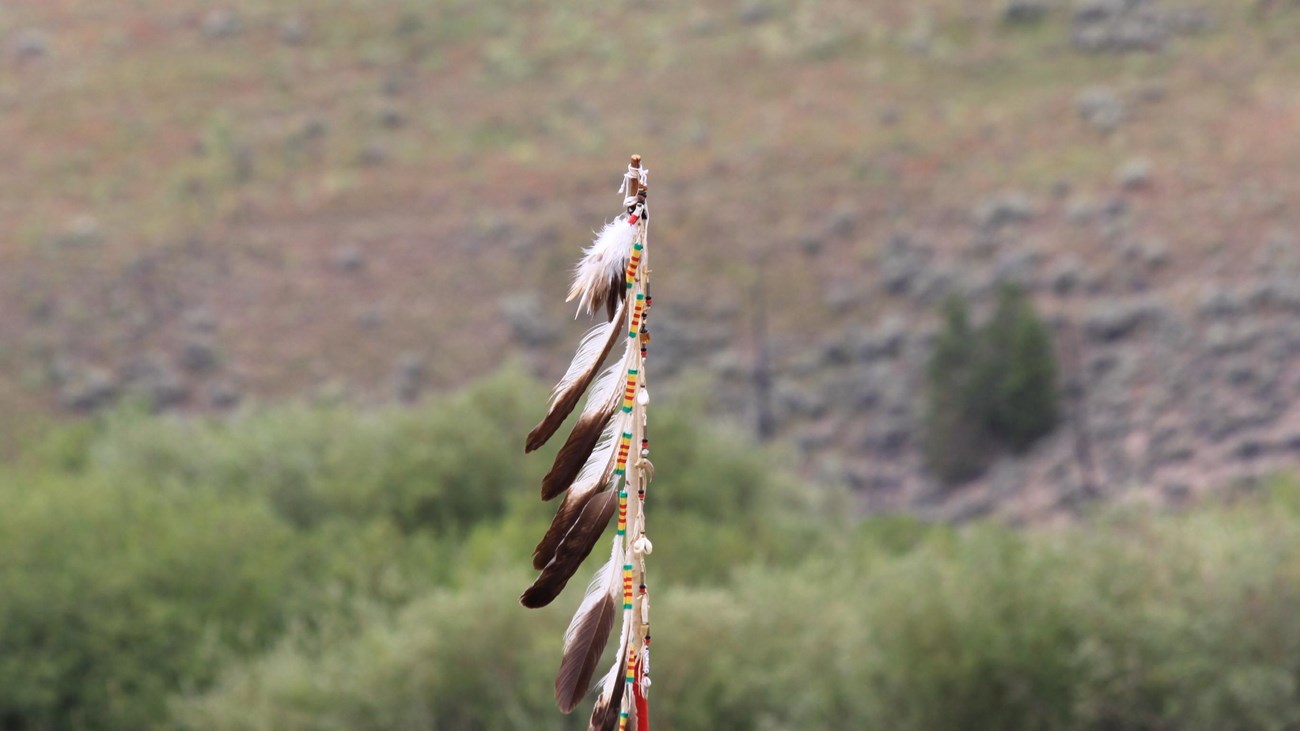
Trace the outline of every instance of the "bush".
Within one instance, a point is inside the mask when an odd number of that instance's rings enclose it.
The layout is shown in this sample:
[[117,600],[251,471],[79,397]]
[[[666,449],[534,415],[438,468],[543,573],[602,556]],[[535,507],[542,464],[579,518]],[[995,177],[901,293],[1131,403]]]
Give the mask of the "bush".
[[985,421],[988,405],[978,379],[983,350],[969,319],[968,309],[963,301],[952,299],[945,304],[945,326],[940,334],[928,366],[923,449],[929,469],[945,483],[956,484],[976,477],[983,472],[991,459],[992,443]]
[[422,731],[430,729],[570,729],[584,727],[556,713],[551,695],[552,674],[559,661],[560,641],[567,618],[557,605],[537,613],[526,613],[514,600],[527,577],[520,571],[508,571],[477,577],[456,591],[436,590],[392,618],[376,614],[361,634],[335,637],[324,643],[314,639],[289,638],[256,662],[231,668],[210,693],[181,702],[176,716],[186,728],[231,731],[316,731],[322,728],[355,731]]
[[168,697],[179,690],[205,687],[229,659],[265,647],[291,626],[307,636],[328,627],[352,627],[364,613],[402,605],[454,576],[457,544],[479,524],[501,517],[507,501],[541,466],[523,466],[520,442],[529,417],[519,407],[536,384],[514,372],[505,372],[417,412],[392,409],[364,413],[337,408],[283,407],[247,411],[228,421],[151,416],[129,409],[57,431],[23,457],[21,471],[0,472],[0,727],[10,731],[45,729],[140,729],[167,726]]
[[[522,458],[517,437],[529,427],[530,382],[509,372],[417,411],[278,408],[246,413],[233,423],[119,414],[106,429],[52,442],[46,468],[0,475],[0,727],[6,731],[163,729],[579,729],[584,718],[557,714],[550,694],[562,633],[598,555],[551,607],[531,613],[518,606],[531,548],[553,511],[534,492],[547,458]],[[988,524],[956,530],[895,517],[850,527],[834,492],[818,493],[782,475],[771,455],[662,399],[652,419],[652,449],[660,470],[649,502],[656,725],[674,729],[885,728],[912,731],[936,728],[1282,730],[1300,725],[1300,488],[1281,481],[1264,498],[1162,518],[1117,513],[1068,530],[1015,531]],[[488,493],[443,503],[443,486],[453,481]],[[474,445],[462,445],[442,422],[466,423],[476,435]],[[433,512],[409,511],[410,495],[429,497]],[[433,434],[441,438],[428,448],[404,445]],[[290,487],[304,502],[284,501]]]
[[[1098,729],[1292,729],[1300,722],[1300,616],[1300,512],[1263,501],[1162,519],[1120,514],[1059,532],[1021,532],[990,525],[958,530],[892,523],[866,529],[863,542],[812,554],[796,567],[749,566],[710,586],[658,586],[653,598],[654,646],[651,703],[656,726],[682,730],[771,728],[1012,729],[1059,731]],[[392,620],[377,616],[358,637],[321,645],[286,643],[259,660],[232,666],[214,691],[185,700],[181,715],[195,731],[259,731],[263,729],[571,729],[584,727],[590,701],[571,718],[556,714],[549,693],[568,605],[523,615],[511,603],[518,575],[479,575],[457,592],[435,591]]]
[[[384,623],[413,602],[457,603],[455,587],[477,587],[483,577],[511,567],[510,586],[493,594],[494,612],[520,625],[532,621],[515,600],[531,578],[522,572],[555,507],[537,499],[536,487],[549,465],[549,455],[523,456],[522,439],[545,400],[539,385],[512,369],[415,409],[354,410],[294,405],[247,410],[229,419],[161,417],[126,409],[52,434],[23,459],[23,474],[0,472],[0,654],[0,728],[7,730],[168,728],[167,698],[178,691],[201,692],[229,662],[278,643],[286,631],[300,648]],[[665,405],[656,411],[654,457],[667,466],[651,489],[650,536],[666,536],[656,554],[656,583],[722,581],[738,566],[762,559],[789,566],[823,542],[816,534],[829,515],[806,488],[783,476],[750,442],[702,425],[701,416]],[[537,672],[546,675],[555,661],[561,630],[592,570],[605,556],[595,556],[556,605],[557,626],[538,634],[548,651]],[[545,701],[546,681],[535,689]]]
[[991,434],[1014,451],[1023,451],[1039,438],[1051,432],[1058,421],[1057,369],[1050,333],[1035,312],[1029,299],[1021,288],[1008,286],[1000,290],[996,311],[982,333],[984,356],[980,361],[983,370],[977,379],[980,389],[987,397],[986,424]]
[[227,420],[191,420],[178,417],[126,418],[109,426],[102,439],[90,447],[89,468],[113,481],[136,481],[162,488],[215,491],[235,495],[256,495],[267,500],[282,519],[304,530],[331,518],[362,521],[382,518],[408,532],[456,533],[483,519],[501,514],[507,497],[540,475],[540,460],[525,460],[521,447],[531,416],[523,405],[544,402],[539,387],[516,370],[505,370],[461,392],[435,400],[418,410],[391,408],[360,412],[337,406],[291,406],[249,411]]
[[1055,428],[1058,418],[1057,370],[1049,331],[1032,309],[1032,303],[1020,288],[1008,286],[1000,290],[994,316],[982,329],[973,329],[965,302],[954,299],[945,304],[945,322],[927,369],[924,448],[928,468],[945,483],[958,484],[980,475],[996,456],[999,447],[1021,453]]
[[294,576],[294,556],[288,545],[289,532],[256,502],[218,499],[211,495],[178,496],[127,485],[53,479],[29,480],[6,474],[0,484],[0,634],[0,728],[15,731],[43,729],[147,729],[165,720],[167,694],[211,679],[225,656],[261,648],[286,621],[282,591]]

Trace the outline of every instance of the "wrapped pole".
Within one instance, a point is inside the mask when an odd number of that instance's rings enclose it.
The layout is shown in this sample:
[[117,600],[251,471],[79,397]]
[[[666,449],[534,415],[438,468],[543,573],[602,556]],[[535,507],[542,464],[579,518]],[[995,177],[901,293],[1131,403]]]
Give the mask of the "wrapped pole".
[[[565,495],[550,528],[534,550],[533,563],[541,573],[520,599],[525,607],[546,606],[557,596],[617,515],[609,561],[597,571],[565,635],[564,651],[555,686],[559,710],[570,713],[585,695],[615,625],[619,625],[616,660],[599,684],[599,693],[589,725],[593,731],[648,731],[650,621],[646,561],[653,548],[646,533],[645,498],[654,474],[647,428],[649,396],[646,368],[650,335],[647,322],[653,302],[649,286],[647,171],[633,154],[619,190],[624,210],[601,230],[577,266],[568,299],[591,315],[606,313],[609,321],[594,326],[584,337],[570,367],[553,392],[547,414],[527,438],[526,452],[544,445],[587,393],[586,404],[542,485],[543,500]],[[606,369],[604,363],[622,341],[621,357]]]

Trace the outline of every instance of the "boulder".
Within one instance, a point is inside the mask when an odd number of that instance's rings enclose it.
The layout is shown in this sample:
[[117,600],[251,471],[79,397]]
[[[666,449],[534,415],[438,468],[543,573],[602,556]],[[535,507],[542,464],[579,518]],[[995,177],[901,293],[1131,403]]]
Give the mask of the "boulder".
[[1082,120],[1099,131],[1112,132],[1124,122],[1127,112],[1125,105],[1118,95],[1111,89],[1099,86],[1087,88],[1079,93],[1076,98],[1076,109]]
[[142,395],[147,401],[151,410],[158,412],[182,404],[189,396],[182,374],[175,369],[161,353],[154,353],[146,356],[128,365],[123,371],[122,380],[128,390]]
[[978,226],[984,230],[996,229],[1009,224],[1029,222],[1036,216],[1034,206],[1026,194],[1015,191],[1009,191],[984,200],[976,207],[973,213]]
[[1003,22],[1010,25],[1022,25],[1035,24],[1046,18],[1051,8],[1048,0],[1009,0],[1004,6],[1001,14]]
[[1135,158],[1127,161],[1117,171],[1116,178],[1121,188],[1127,191],[1136,191],[1143,190],[1149,187],[1151,180],[1151,164],[1144,158]]
[[279,29],[279,38],[282,43],[289,46],[295,46],[300,45],[306,40],[306,28],[304,23],[301,18],[296,17],[288,18],[281,22]]
[[219,381],[210,385],[207,390],[207,399],[210,406],[217,409],[230,409],[238,405],[242,399],[242,392],[234,382],[228,381]]
[[179,359],[180,366],[191,373],[204,373],[214,369],[220,364],[220,350],[214,341],[209,337],[197,334],[190,337],[182,344]]
[[230,9],[220,8],[209,11],[202,20],[202,31],[205,37],[210,40],[217,40],[238,35],[243,29],[243,23],[239,15]]
[[547,345],[555,341],[559,337],[559,332],[551,317],[544,315],[539,299],[535,293],[524,293],[505,297],[500,302],[500,310],[511,331],[514,340],[527,346],[536,347]]
[[401,356],[396,363],[393,376],[394,392],[398,400],[403,403],[412,403],[416,401],[424,387],[427,376],[427,365],[425,359],[418,354],[408,353]]
[[1121,301],[1102,302],[1092,306],[1085,317],[1085,329],[1090,338],[1098,342],[1111,343],[1125,339],[1134,333],[1144,321],[1148,320],[1154,314],[1152,305],[1148,300],[1128,301]]
[[120,385],[111,371],[101,367],[92,366],[76,369],[65,378],[59,393],[59,402],[66,409],[79,412],[90,412],[111,404],[120,393]]
[[49,36],[43,31],[33,28],[28,28],[15,33],[11,43],[11,50],[15,59],[20,62],[29,61],[44,57],[49,53],[50,45]]

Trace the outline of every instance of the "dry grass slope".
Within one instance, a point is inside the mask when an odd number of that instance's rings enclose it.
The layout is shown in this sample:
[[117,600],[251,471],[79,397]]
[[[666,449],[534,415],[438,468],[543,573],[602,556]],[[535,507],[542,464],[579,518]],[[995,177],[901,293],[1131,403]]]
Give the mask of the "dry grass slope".
[[[1139,284],[1176,309],[1191,310],[1201,279],[1240,279],[1272,231],[1294,227],[1300,151],[1290,140],[1300,121],[1300,9],[1288,3],[1162,2],[1178,12],[1156,52],[1081,52],[1074,8],[1050,1],[1040,22],[1008,22],[1003,10],[947,0],[796,3],[665,0],[646,4],[331,0],[153,1],[21,0],[0,8],[0,222],[0,409],[33,415],[3,428],[11,436],[47,416],[137,391],[160,405],[208,408],[247,398],[317,393],[386,401],[403,378],[434,388],[456,385],[522,349],[553,370],[580,326],[554,328],[567,312],[558,297],[576,250],[611,209],[619,162],[629,150],[646,154],[654,192],[662,324],[696,322],[659,352],[723,375],[745,368],[751,351],[746,316],[758,256],[775,272],[764,288],[779,368],[798,375],[827,342],[894,315],[915,333],[933,325],[932,289],[986,290],[976,270],[997,263],[1008,239],[1035,276],[1075,261],[1113,281],[1127,277],[1105,224],[1078,225],[1110,207],[1127,211],[1123,241],[1160,241],[1167,259]],[[1039,297],[1049,316],[1074,317],[1115,290],[1104,282],[1094,297]],[[890,248],[900,235],[926,245],[917,261],[891,261]],[[913,269],[951,273],[928,285]],[[816,442],[819,426],[790,435]],[[691,350],[702,341],[723,355]]]

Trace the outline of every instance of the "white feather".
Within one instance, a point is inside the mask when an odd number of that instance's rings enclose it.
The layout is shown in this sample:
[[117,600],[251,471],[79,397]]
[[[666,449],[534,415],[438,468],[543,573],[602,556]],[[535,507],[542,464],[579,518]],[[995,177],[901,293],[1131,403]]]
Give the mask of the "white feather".
[[[619,410],[606,427],[595,447],[570,487],[565,500],[578,499],[597,490],[607,482],[612,472],[620,437],[628,428],[631,416]],[[622,360],[611,365],[596,379],[583,412],[583,416],[593,416],[619,395],[629,366],[629,361],[634,355],[634,339],[630,337]]]
[[626,270],[632,244],[637,232],[636,226],[629,223],[624,215],[604,225],[591,246],[584,249],[583,257],[576,268],[574,280],[565,302],[578,299],[579,306],[575,317],[585,308],[591,315],[595,308],[595,298],[602,288],[607,286],[613,278],[623,275]]
[[628,610],[623,610],[623,622],[620,632],[619,648],[612,666],[608,672],[602,678],[597,685],[601,690],[600,695],[602,699],[611,697],[616,683],[625,682],[626,659],[631,631],[632,612]]
[[[585,375],[589,372],[602,353],[613,328],[623,324],[612,321],[593,327],[584,334],[577,351],[567,371],[554,388],[551,397],[548,408],[552,408],[563,394]],[[603,383],[604,375],[597,383]]]
[[579,500],[587,495],[595,492],[609,480],[617,455],[617,448],[628,423],[627,415],[620,412],[615,418],[611,419],[592,453],[570,487],[565,500]]
[[615,535],[610,559],[595,574],[586,591],[584,598],[564,635],[564,654],[570,652],[574,641],[576,629],[581,623],[581,618],[606,596],[615,598],[621,588],[621,580],[623,568],[623,537]]
[[584,416],[593,416],[610,402],[615,396],[619,387],[623,382],[626,371],[622,362],[616,362],[610,366],[595,379],[582,414]]
[[[595,414],[622,390],[628,371],[635,365],[636,347],[638,343],[636,338],[628,337],[626,341],[622,357],[598,376],[594,383],[589,396],[583,414],[588,415]],[[617,324],[621,328],[628,328],[628,323],[616,321],[609,323],[613,325]]]

